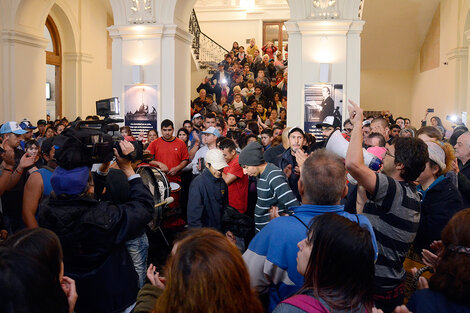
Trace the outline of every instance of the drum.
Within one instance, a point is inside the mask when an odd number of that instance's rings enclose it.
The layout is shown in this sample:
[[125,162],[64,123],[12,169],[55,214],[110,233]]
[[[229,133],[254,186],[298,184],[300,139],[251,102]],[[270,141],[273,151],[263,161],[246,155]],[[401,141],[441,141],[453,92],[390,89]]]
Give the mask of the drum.
[[179,196],[181,188],[181,187],[178,183],[174,182],[170,182],[170,196],[174,198],[174,202],[169,205],[170,208],[179,208]]
[[136,174],[140,175],[142,179],[144,184],[148,187],[154,198],[155,204],[159,203],[163,201],[170,196],[171,187],[168,181],[165,174],[159,169],[155,167],[148,165],[141,165],[136,169]]
[[[142,164],[137,167],[136,174],[140,175],[142,179],[144,184],[148,187],[154,199],[154,204],[160,203],[170,196],[170,185],[167,179],[165,174],[159,169],[155,167],[146,164]],[[165,214],[167,205],[159,206],[155,208],[154,216],[153,221],[149,223],[150,228],[154,231],[159,228],[161,223],[165,217]]]

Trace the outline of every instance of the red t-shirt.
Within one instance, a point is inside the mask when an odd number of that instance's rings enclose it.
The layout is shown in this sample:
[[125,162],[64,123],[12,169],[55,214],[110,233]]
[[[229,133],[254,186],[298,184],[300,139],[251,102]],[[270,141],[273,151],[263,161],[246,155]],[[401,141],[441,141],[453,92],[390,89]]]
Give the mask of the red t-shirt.
[[[154,155],[155,160],[163,163],[170,169],[178,165],[185,160],[189,160],[189,156],[187,147],[185,143],[180,139],[175,137],[175,139],[171,141],[166,141],[161,136],[151,143],[147,149]],[[166,176],[170,182],[180,182],[181,178],[179,174],[175,176]]]
[[241,213],[245,213],[247,209],[248,199],[248,176],[244,174],[242,167],[238,164],[239,156],[237,155],[233,160],[228,163],[229,166],[225,168],[223,172],[226,174],[230,173],[236,176],[237,178],[233,183],[228,186],[228,191],[229,205],[237,209]]

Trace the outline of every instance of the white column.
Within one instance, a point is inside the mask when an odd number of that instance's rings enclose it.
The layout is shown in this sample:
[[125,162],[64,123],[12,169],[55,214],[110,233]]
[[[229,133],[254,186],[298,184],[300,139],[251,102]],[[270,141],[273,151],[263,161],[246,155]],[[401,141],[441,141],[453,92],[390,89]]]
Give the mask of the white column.
[[347,107],[348,99],[350,99],[360,104],[360,84],[361,62],[361,40],[360,35],[362,31],[365,21],[353,21],[351,24],[347,34],[347,47],[346,70],[345,102],[345,104],[343,107],[343,115],[344,117],[348,115]]
[[140,65],[143,69],[143,83],[147,85],[157,85],[159,90],[158,109],[158,120],[164,119],[165,106],[163,99],[161,75],[161,69],[164,65],[161,59],[163,25],[155,24],[140,24],[138,25],[112,26],[108,28],[110,35],[113,40],[112,49],[113,56],[112,65],[113,69],[112,76],[112,96],[120,98],[121,108],[121,117],[123,118],[125,114],[124,105],[124,96],[125,86],[135,84],[132,80],[132,65]]
[[63,92],[62,99],[62,116],[71,117],[76,117],[81,116],[83,119],[84,106],[89,106],[95,104],[83,103],[83,91],[84,82],[83,67],[87,64],[92,63],[94,58],[91,54],[81,53],[69,53],[65,52],[63,55],[62,71],[68,73],[66,82],[63,78],[62,81],[63,86],[67,85],[67,88],[62,88]]
[[293,127],[295,126],[299,126],[303,128],[304,104],[304,89],[302,75],[302,36],[299,30],[297,23],[289,21],[290,22],[284,22],[289,36],[288,42],[289,46],[288,57],[288,93],[287,126]]
[[453,93],[453,98],[450,103],[454,105],[453,109],[454,113],[460,115],[464,111],[468,112],[467,110],[468,104],[467,99],[468,77],[468,59],[469,55],[468,51],[468,47],[458,47],[448,51],[447,56],[448,66],[450,70],[454,75],[455,83]]
[[[1,35],[2,55],[2,61],[3,67],[0,69],[2,77],[2,104],[1,113],[3,121],[14,120],[19,121],[24,118],[28,118],[34,121],[45,116],[46,99],[45,98],[45,83],[46,77],[45,48],[47,47],[48,41],[42,36],[16,31],[8,30],[4,30]],[[44,82],[44,84],[38,84],[38,80]]]
[[288,126],[303,125],[305,112],[304,97],[304,85],[320,83],[320,63],[330,63],[329,83],[343,85],[344,94],[343,103],[343,120],[347,112],[347,98],[359,101],[360,89],[360,36],[364,23],[360,20],[329,20],[306,19],[295,21],[290,21],[285,23],[289,36],[288,117]]
[[189,119],[190,115],[191,75],[191,49],[192,35],[188,32],[175,25],[165,25],[163,30],[161,63],[162,65],[162,120],[167,118],[175,122],[175,129],[179,127],[185,119]]

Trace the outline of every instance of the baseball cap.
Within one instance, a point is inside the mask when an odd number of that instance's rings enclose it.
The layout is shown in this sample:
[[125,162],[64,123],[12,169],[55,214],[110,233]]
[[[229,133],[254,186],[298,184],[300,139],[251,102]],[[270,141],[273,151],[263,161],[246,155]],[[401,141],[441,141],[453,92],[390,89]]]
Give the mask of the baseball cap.
[[59,166],[54,171],[51,177],[51,184],[54,191],[56,195],[76,195],[80,194],[85,191],[85,188],[87,185],[89,175],[89,171],[88,167],[84,166],[75,168],[68,170],[63,168]]
[[196,119],[197,118],[202,118],[202,115],[200,113],[196,113],[193,117],[192,120]]
[[316,125],[316,128],[329,127],[336,127],[339,125],[335,125],[335,120],[333,116],[327,116],[323,121],[323,122]]
[[4,123],[0,129],[0,134],[4,134],[13,133],[19,135],[21,135],[27,133],[27,131],[23,130],[18,124],[18,123],[14,121],[11,121]]
[[211,134],[217,136],[215,137],[219,137],[221,136],[220,132],[214,127],[212,126],[206,129],[207,130],[200,132],[203,134]]
[[220,170],[228,166],[223,155],[222,151],[218,149],[212,149],[208,151],[207,151],[205,156],[204,158],[206,163],[210,163],[212,167],[213,167],[218,170]]
[[298,126],[294,126],[296,127],[291,128],[288,133],[288,137],[294,132],[300,132],[305,138],[305,134],[304,131]]
[[37,128],[38,127],[33,126],[31,122],[27,119],[26,118],[22,120],[19,125],[22,129],[27,130],[33,130]]

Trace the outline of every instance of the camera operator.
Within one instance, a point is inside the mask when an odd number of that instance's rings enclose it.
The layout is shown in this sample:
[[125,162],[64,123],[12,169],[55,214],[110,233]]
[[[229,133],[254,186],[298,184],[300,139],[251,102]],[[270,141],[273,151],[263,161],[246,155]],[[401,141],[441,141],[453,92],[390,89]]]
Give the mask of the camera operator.
[[[131,161],[120,156],[115,148],[114,153],[118,165],[128,179],[130,188],[129,192],[130,198],[128,202],[120,204],[115,204],[110,201],[98,201],[90,195],[93,185],[93,181],[89,181],[90,173],[88,166],[77,167],[67,170],[61,167],[57,167],[51,179],[53,191],[50,198],[41,203],[39,211],[38,224],[55,232],[58,236],[62,244],[64,256],[64,273],[76,281],[77,292],[80,296],[75,307],[76,313],[85,312],[119,312],[130,309],[135,302],[138,290],[138,278],[132,261],[126,249],[125,242],[140,235],[143,229],[152,218],[153,208],[153,199],[151,193],[144,185],[140,176],[136,175],[131,165]],[[123,155],[127,155],[133,152],[134,148],[130,142],[121,141],[119,144]],[[95,175],[96,190],[102,190],[106,177],[101,175]],[[66,145],[60,149],[67,149]]]

